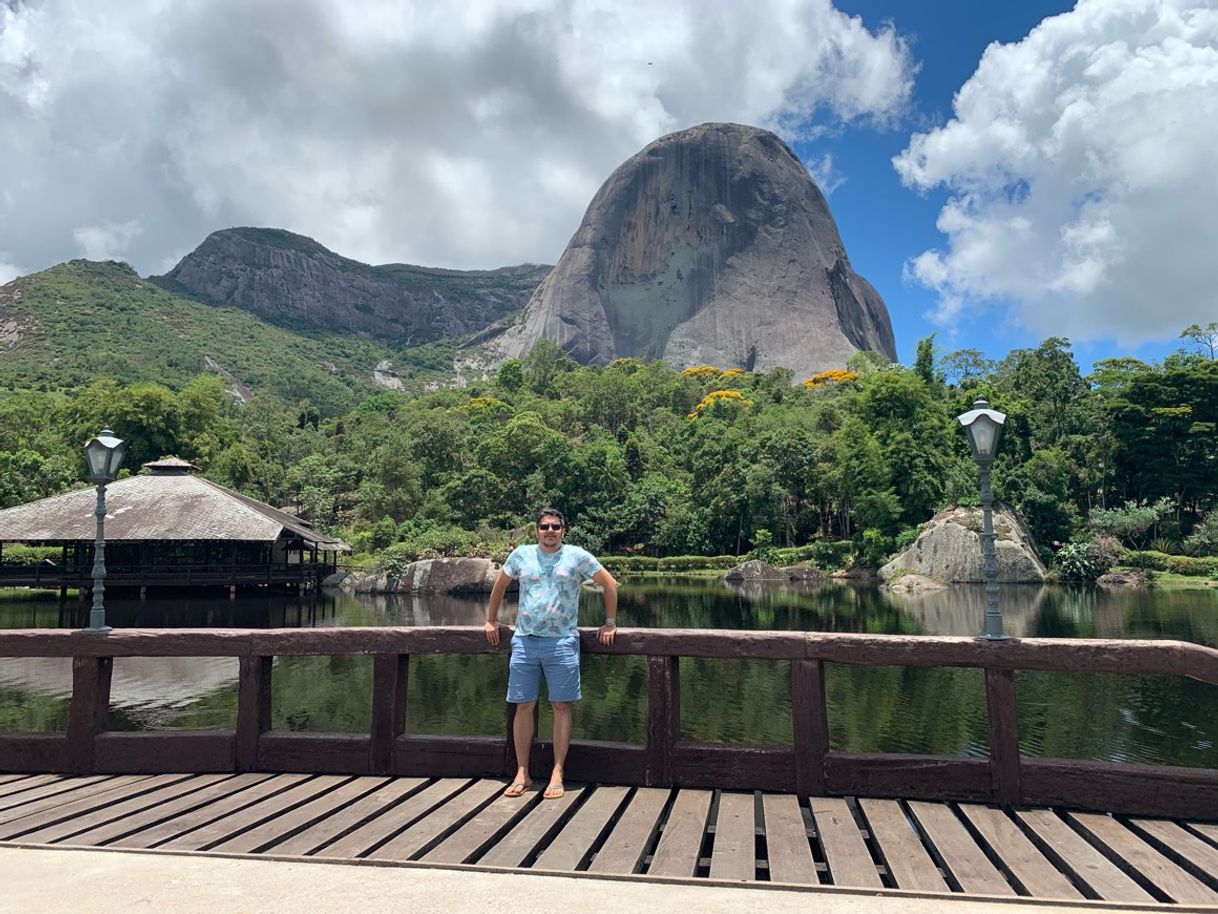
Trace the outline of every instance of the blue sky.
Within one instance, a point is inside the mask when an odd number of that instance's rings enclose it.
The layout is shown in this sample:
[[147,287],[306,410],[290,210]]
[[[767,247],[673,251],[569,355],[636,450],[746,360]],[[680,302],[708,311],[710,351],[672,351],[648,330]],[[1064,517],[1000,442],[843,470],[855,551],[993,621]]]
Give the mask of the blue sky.
[[164,273],[212,231],[235,225],[273,226],[298,232],[354,259],[471,269],[557,260],[597,188],[618,164],[663,134],[710,120],[772,128],[791,144],[823,185],[855,269],[877,286],[889,306],[901,359],[909,362],[919,339],[937,332],[939,349],[976,348],[995,358],[1053,335],[1068,336],[1083,367],[1112,354],[1157,359],[1177,348],[1184,326],[1218,320],[1218,185],[1212,162],[1218,139],[1218,8],[1217,0],[1091,0],[990,4],[949,0],[482,0],[213,0],[193,5],[134,0],[115,5],[63,0],[9,0],[0,14],[0,283],[74,257],[127,260],[143,275]]

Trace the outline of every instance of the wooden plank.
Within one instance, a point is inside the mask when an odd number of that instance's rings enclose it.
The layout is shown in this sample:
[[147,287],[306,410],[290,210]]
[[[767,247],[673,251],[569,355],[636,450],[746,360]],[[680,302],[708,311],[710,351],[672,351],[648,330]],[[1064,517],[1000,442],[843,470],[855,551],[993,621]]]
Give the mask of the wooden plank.
[[1218,843],[1218,825],[1207,823],[1200,823],[1188,822],[1188,827],[1214,842]]
[[651,863],[647,870],[648,875],[694,877],[697,871],[703,839],[713,794],[708,790],[683,789],[679,792],[664,824],[662,833]]
[[[476,861],[480,866],[519,867],[556,832],[563,818],[578,801],[586,788],[568,786],[563,797],[555,800],[544,800],[536,806],[504,836]],[[444,848],[443,843],[437,850]],[[475,818],[470,824],[479,820]],[[423,859],[431,859],[430,855]]]
[[833,884],[839,886],[870,887],[882,887],[882,881],[846,801],[838,798],[812,797],[809,802],[815,828],[824,852]]
[[58,795],[46,803],[38,803],[10,811],[19,814],[11,816],[0,828],[0,840],[12,840],[35,828],[78,815],[113,802],[115,798],[122,798],[133,793],[140,793],[152,785],[144,785],[153,779],[146,775],[112,777],[66,797]]
[[185,794],[172,801],[160,803],[155,806],[73,836],[73,842],[93,846],[103,846],[115,840],[167,821],[217,800],[231,795],[273,777],[268,773],[248,773],[236,775],[221,776],[219,780],[192,793]]
[[967,804],[960,807],[961,811],[997,855],[1001,858],[1007,869],[1031,896],[1039,898],[1081,899],[1082,895],[1074,886],[1029,840],[1014,822],[1001,810],[990,807]]
[[62,778],[55,776],[50,780],[21,793],[11,795],[0,799],[0,822],[7,821],[24,813],[14,811],[33,803],[45,801],[53,797],[68,794],[107,779],[107,776],[96,775],[93,776]]
[[860,799],[859,803],[872,837],[889,872],[899,889],[940,892],[950,891],[936,864],[924,847],[914,826],[897,801],[886,799]]
[[654,656],[648,658],[648,726],[646,740],[644,785],[649,786],[667,786],[673,784],[674,770],[674,749],[680,737],[680,693],[679,660],[678,656]]
[[641,787],[637,789],[608,837],[589,865],[588,872],[630,874],[638,871],[648,848],[658,829],[660,817],[671,794],[671,790]]
[[[501,794],[505,785],[500,781],[487,779],[475,781],[472,785],[368,855],[369,859],[408,860],[426,850],[435,842],[494,797]],[[518,809],[523,808],[521,798],[514,798]]]
[[1021,764],[1021,784],[1025,805],[1058,807],[1114,814],[1161,818],[1218,820],[1218,770],[1118,762],[1025,758]]
[[540,793],[518,797],[504,797],[501,793],[490,804],[482,808],[421,858],[426,861],[440,863],[457,863],[472,862],[506,831],[512,823],[518,823],[541,799]]
[[421,791],[410,795],[405,801],[392,806],[334,842],[316,852],[318,857],[351,858],[360,857],[396,833],[413,824],[447,801],[470,783],[469,779],[453,778],[440,780]]
[[70,839],[72,844],[85,844],[89,842],[76,838],[79,834],[108,824],[149,808],[157,808],[163,803],[227,776],[223,775],[179,775],[164,775],[159,779],[150,779],[143,786],[151,786],[153,781],[160,780],[163,786],[141,791],[138,795],[105,805],[88,813],[84,813],[21,835],[21,841],[35,843],[54,843]]
[[1154,898],[1085,840],[1052,811],[1045,809],[1016,811],[1016,815],[1038,839],[1041,850],[1060,866],[1068,870],[1102,900],[1120,902],[1154,902]]
[[974,841],[950,808],[943,804],[916,801],[909,803],[910,810],[937,851],[939,859],[966,893],[1014,896],[1016,892]]
[[7,775],[8,780],[0,783],[0,799],[50,783],[54,783],[63,780],[63,776],[55,774],[30,775],[25,774]]
[[274,848],[274,853],[280,855],[308,855],[318,850],[338,836],[352,830],[390,807],[402,798],[427,783],[423,778],[396,778],[363,798],[313,824]]
[[1200,873],[1207,874],[1211,879],[1218,878],[1218,849],[1175,822],[1164,820],[1134,819],[1130,823],[1135,830],[1147,837],[1169,858],[1186,868],[1192,868],[1194,876]]
[[349,780],[346,775],[322,775],[310,778],[283,791],[158,845],[158,849],[189,850],[209,850],[213,846],[292,808],[309,801]]
[[756,879],[756,826],[754,793],[723,792],[720,796],[715,823],[715,829],[710,868],[710,878],[728,880],[751,881]]
[[324,818],[333,812],[385,783],[386,778],[356,778],[296,808],[212,846],[208,850],[229,853],[252,853],[266,848],[264,846],[290,836]]
[[793,747],[719,744],[702,744],[683,741],[674,748],[674,782],[684,787],[732,790],[767,790],[777,792],[788,792],[793,789],[792,776],[795,764],[795,752]]
[[770,881],[797,884],[817,884],[819,881],[804,819],[797,797],[789,794],[777,794],[768,793],[762,795],[764,829]]
[[795,790],[802,795],[824,795],[826,791],[825,760],[830,747],[823,662],[817,660],[793,660],[791,664],[791,680],[792,712],[795,758]]
[[1017,804],[1021,803],[1020,760],[1015,670],[987,668],[985,672],[985,685],[988,725],[990,769],[995,801],[1004,804]]
[[833,751],[825,759],[827,791],[834,796],[860,796],[913,799],[989,802],[993,796],[988,759],[894,753],[850,753]]
[[567,871],[577,870],[622,804],[631,788],[619,786],[604,786],[596,788],[592,795],[576,812],[534,862],[533,868],[538,870]]
[[157,846],[176,837],[225,817],[298,784],[306,779],[305,775],[289,774],[267,778],[236,793],[223,796],[172,819],[163,821],[149,828],[116,839],[108,846],[131,848],[149,848]]
[[1218,892],[1210,888],[1169,860],[1116,820],[1106,815],[1087,813],[1069,813],[1069,818],[1083,827],[1167,896],[1178,903],[1213,904],[1218,901]]
[[0,785],[5,785],[15,781],[30,779],[31,775],[20,773],[10,773],[8,774],[0,774]]

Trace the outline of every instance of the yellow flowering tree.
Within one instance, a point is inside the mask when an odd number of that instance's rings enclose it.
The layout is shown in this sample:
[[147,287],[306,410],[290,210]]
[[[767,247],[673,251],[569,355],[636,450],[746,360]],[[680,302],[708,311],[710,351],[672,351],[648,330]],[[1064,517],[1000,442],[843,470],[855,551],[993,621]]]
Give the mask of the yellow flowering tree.
[[859,376],[856,372],[845,369],[829,369],[818,373],[802,382],[803,386],[807,389],[812,389],[834,383],[857,380]]
[[689,414],[689,419],[695,419],[705,414],[713,414],[725,418],[740,410],[752,406],[752,401],[745,398],[740,391],[731,389],[718,389],[708,392]]

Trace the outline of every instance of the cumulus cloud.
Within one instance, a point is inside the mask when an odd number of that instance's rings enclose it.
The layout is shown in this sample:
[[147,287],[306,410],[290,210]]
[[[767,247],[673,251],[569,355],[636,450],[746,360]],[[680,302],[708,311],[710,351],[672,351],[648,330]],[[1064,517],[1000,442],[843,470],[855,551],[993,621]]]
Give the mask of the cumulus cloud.
[[73,247],[124,256],[141,270],[161,269],[167,255],[192,248],[211,229],[240,224],[272,225],[306,233],[345,255],[372,262],[399,261],[468,268],[557,258],[599,184],[620,161],[665,132],[712,119],[772,126],[792,138],[856,122],[890,125],[908,105],[914,67],[904,41],[891,29],[871,31],[824,0],[668,0],[467,0],[461,2],[246,0],[133,0],[120,4],[47,0],[0,4],[0,168],[8,184],[0,193],[0,243],[24,263],[45,265],[71,255]]
[[816,183],[827,198],[846,181],[845,176],[837,169],[830,153],[824,153],[819,158],[803,162]]
[[1084,339],[1113,338],[1124,344],[1174,337],[1187,323],[1214,318],[1218,273],[1218,182],[1214,177],[1214,150],[1218,148],[1218,7],[1200,0],[1082,0],[1073,11],[1045,20],[1018,43],[990,46],[954,101],[954,118],[943,127],[916,135],[894,163],[905,184],[921,190],[944,187],[949,194],[936,223],[948,239],[944,249],[927,251],[907,263],[907,275],[939,292],[938,320],[946,324],[993,301],[1013,303],[1016,319],[1033,330]]

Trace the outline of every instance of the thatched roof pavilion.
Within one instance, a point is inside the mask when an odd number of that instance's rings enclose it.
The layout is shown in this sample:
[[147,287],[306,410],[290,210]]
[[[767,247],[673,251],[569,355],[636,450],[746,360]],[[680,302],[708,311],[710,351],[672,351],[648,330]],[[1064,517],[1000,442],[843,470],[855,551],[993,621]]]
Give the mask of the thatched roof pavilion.
[[[333,571],[337,553],[351,551],[342,541],[316,531],[309,522],[196,475],[198,467],[173,456],[143,465],[146,472],[110,483],[106,489],[107,584],[175,585],[312,582]],[[26,583],[38,586],[86,586],[96,531],[96,490],[91,487],[0,510],[0,544],[13,543],[61,547],[62,562],[55,565],[63,582],[51,584],[52,568],[0,565],[0,586]]]

